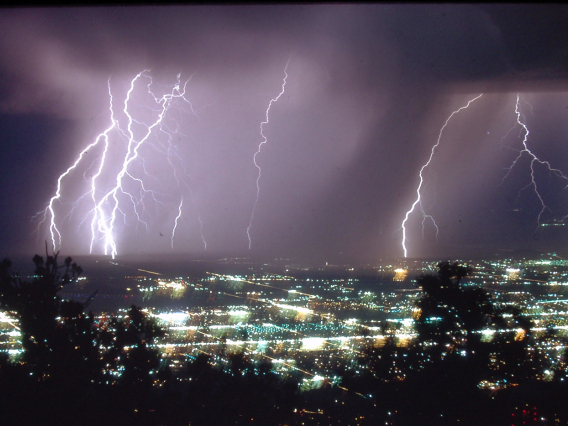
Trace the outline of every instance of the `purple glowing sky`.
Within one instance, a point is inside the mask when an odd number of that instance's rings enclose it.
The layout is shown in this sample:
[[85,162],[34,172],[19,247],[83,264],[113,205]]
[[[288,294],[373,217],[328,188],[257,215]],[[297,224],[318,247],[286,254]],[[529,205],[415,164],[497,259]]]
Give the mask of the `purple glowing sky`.
[[[423,206],[439,226],[438,239],[433,226],[414,212],[407,224],[409,257],[444,256],[523,249],[561,250],[567,235],[563,229],[536,228],[540,202],[531,188],[518,192],[530,182],[530,159],[522,157],[504,182],[500,183],[522,146],[523,134],[515,112],[517,93],[521,93],[519,105],[530,134],[528,144],[535,155],[568,174],[568,48],[560,41],[568,38],[568,9],[562,6],[380,5],[248,6],[1,9],[0,67],[1,189],[1,256],[40,251],[49,235],[48,225],[39,228],[31,216],[44,209],[56,190],[57,179],[110,123],[109,86],[115,102],[122,102],[134,76],[147,68],[157,90],[167,91],[180,75],[192,108],[171,108],[168,126],[175,126],[176,164],[191,176],[186,186],[179,186],[163,151],[164,138],[144,148],[145,158],[131,173],[149,172],[148,185],[163,194],[162,204],[147,202],[146,226],[121,218],[116,234],[119,255],[143,253],[203,253],[202,230],[208,253],[259,254],[300,259],[338,259],[367,261],[389,256],[402,257],[401,222],[416,197],[418,174],[449,115],[480,93],[485,94],[449,121],[430,165],[424,172]],[[63,220],[70,204],[60,204],[62,253],[88,254],[91,236],[86,204]],[[545,223],[568,215],[566,182],[537,167],[535,175],[548,208],[541,217]],[[102,152],[93,149],[93,157],[64,182],[61,202],[70,203],[82,194]],[[280,93],[288,59],[286,91],[271,107],[269,121],[262,129],[267,139],[256,159],[262,170],[259,198],[251,228],[252,249],[249,253],[247,230],[256,195],[257,170],[252,159],[263,139],[259,127],[270,101]],[[147,101],[140,92],[130,107],[135,114],[150,116]],[[172,249],[171,235],[182,196],[184,200]],[[93,253],[103,253],[96,243]]]

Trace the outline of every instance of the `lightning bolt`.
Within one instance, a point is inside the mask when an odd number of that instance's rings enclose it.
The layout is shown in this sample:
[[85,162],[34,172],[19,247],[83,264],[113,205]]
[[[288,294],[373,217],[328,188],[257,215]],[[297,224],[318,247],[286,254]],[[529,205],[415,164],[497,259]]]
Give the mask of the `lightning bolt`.
[[207,245],[206,241],[204,237],[203,230],[203,222],[199,214],[198,215],[197,217],[200,224],[200,228],[201,238],[204,245],[204,250],[207,250]]
[[178,220],[181,216],[182,212],[183,201],[183,197],[182,196],[180,203],[178,211],[178,214],[175,219],[171,237],[171,246],[173,250],[173,240],[175,235],[176,227],[177,229]]
[[38,229],[49,218],[49,230],[54,252],[61,243],[61,234],[56,224],[56,217],[54,207],[55,202],[61,200],[62,182],[72,171],[76,169],[88,151],[97,146],[102,140],[106,141],[100,166],[98,172],[93,176],[92,183],[92,193],[94,198],[95,188],[95,180],[101,173],[108,147],[108,134],[116,127],[117,123],[112,112],[113,110],[113,98],[110,89],[110,80],[108,86],[110,102],[111,118],[111,125],[102,133],[98,135],[94,141],[81,151],[76,161],[62,174],[58,177],[55,195],[51,197],[46,208],[43,212],[43,218],[38,225]]
[[[520,109],[521,96],[517,93],[515,108],[516,122],[521,128],[524,134],[522,142],[523,148],[524,149],[518,150],[518,154],[511,164],[502,180],[502,184],[510,174],[512,170],[524,154],[528,155],[530,159],[530,182],[524,187],[520,189],[517,199],[519,198],[522,191],[530,187],[533,187],[534,192],[539,200],[541,208],[537,217],[537,230],[540,225],[540,220],[544,211],[548,209],[539,191],[535,176],[535,165],[538,164],[545,166],[549,172],[560,178],[568,183],[568,177],[563,174],[559,169],[553,168],[549,162],[540,159],[529,149],[527,144],[530,133]],[[561,220],[564,220],[567,216],[566,216]]]
[[432,216],[426,214],[421,201],[421,194],[420,192],[424,181],[423,174],[424,170],[428,167],[432,160],[436,149],[440,143],[443,131],[447,126],[452,117],[461,111],[469,107],[471,103],[480,98],[482,94],[479,95],[468,101],[467,104],[452,112],[443,125],[440,130],[438,138],[436,142],[433,146],[429,157],[426,163],[421,168],[419,174],[419,184],[416,190],[416,198],[410,209],[406,213],[404,220],[402,222],[401,227],[403,232],[402,239],[402,246],[405,259],[408,255],[406,245],[406,224],[410,216],[418,205],[423,219],[422,223],[424,228],[425,220],[430,219],[436,228],[436,232],[438,233],[438,228]]
[[286,82],[288,77],[287,68],[290,60],[289,58],[284,69],[284,76],[282,86],[280,93],[274,98],[270,101],[265,114],[265,121],[261,122],[260,127],[260,133],[262,140],[258,146],[258,148],[253,157],[254,164],[258,170],[258,173],[256,181],[256,197],[247,229],[247,235],[249,243],[249,251],[251,248],[252,242],[250,234],[250,230],[259,198],[260,188],[259,184],[261,176],[261,168],[258,163],[256,159],[261,150],[262,146],[267,143],[267,139],[263,132],[264,125],[269,124],[269,112],[273,104],[278,101],[280,97],[284,94]]
[[[187,113],[184,106],[188,106],[191,113],[196,114],[191,103],[186,96],[186,88],[191,77],[182,84],[179,73],[175,82],[164,95],[156,95],[153,90],[154,82],[147,69],[136,75],[131,81],[120,111],[115,108],[113,95],[108,80],[110,123],[107,129],[96,137],[94,141],[81,151],[74,163],[58,178],[55,195],[51,197],[46,208],[37,215],[43,216],[37,228],[47,221],[54,251],[61,247],[62,235],[57,224],[56,204],[64,204],[62,198],[63,184],[84,159],[87,152],[94,148],[102,150],[97,170],[91,178],[89,191],[81,196],[73,205],[70,215],[79,203],[90,194],[91,207],[88,213],[91,217],[90,224],[91,237],[88,251],[92,253],[96,244],[101,242],[104,253],[115,257],[118,251],[116,236],[118,232],[117,217],[122,214],[124,223],[128,225],[127,214],[132,211],[137,225],[141,222],[148,230],[148,223],[144,220],[145,210],[145,198],[147,197],[157,205],[166,206],[168,196],[150,188],[148,181],[150,177],[146,170],[146,161],[141,151],[146,145],[164,154],[179,188],[182,184],[191,192],[191,187],[186,183],[185,176],[191,180],[172,141],[174,134],[179,134],[179,122],[173,117],[169,117],[168,113],[173,106]],[[134,101],[134,97],[143,81],[147,82],[141,94],[151,101],[149,106]],[[125,145],[126,149],[122,157],[110,153],[111,146],[116,149]],[[172,241],[181,214],[183,196],[172,234]],[[203,223],[198,213],[202,240],[206,246],[203,234]],[[99,182],[104,178],[108,180],[115,183],[107,186]],[[141,176],[136,172],[136,167],[141,168],[143,172]],[[176,161],[181,164],[181,173],[176,165]],[[125,117],[125,122],[119,118],[119,114]],[[86,178],[86,171],[82,176]]]

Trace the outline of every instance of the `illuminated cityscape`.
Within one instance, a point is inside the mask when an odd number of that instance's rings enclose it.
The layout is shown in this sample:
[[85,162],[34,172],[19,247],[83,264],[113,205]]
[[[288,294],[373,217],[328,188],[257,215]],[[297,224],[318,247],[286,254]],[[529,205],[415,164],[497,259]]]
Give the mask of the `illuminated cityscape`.
[[[158,369],[167,370],[179,380],[193,380],[183,371],[204,354],[211,368],[229,375],[235,375],[234,357],[244,357],[245,363],[241,374],[263,375],[269,372],[282,380],[294,380],[297,393],[307,398],[294,421],[322,424],[334,417],[325,416],[329,409],[313,407],[309,397],[313,392],[337,389],[342,393],[336,404],[354,403],[348,398],[359,398],[375,407],[380,397],[367,394],[359,381],[367,377],[383,382],[403,382],[413,370],[427,368],[437,356],[445,357],[453,354],[466,359],[469,354],[466,334],[454,333],[437,353],[434,349],[440,342],[425,340],[417,325],[421,313],[420,302],[425,295],[418,283],[423,276],[434,276],[439,263],[430,261],[392,260],[373,265],[355,266],[325,265],[317,267],[289,264],[285,261],[258,263],[242,258],[226,259],[208,263],[207,267],[189,277],[157,275],[150,271],[119,277],[114,272],[108,293],[97,294],[93,301],[99,300],[93,322],[98,329],[116,332],[117,322],[128,318],[128,307],[134,303],[142,307],[142,312],[163,331],[153,341],[150,347],[158,351],[160,360],[151,374],[155,374],[154,386],[163,386],[164,382],[157,377]],[[465,289],[483,288],[490,296],[494,308],[503,312],[503,322],[498,325],[490,322],[474,331],[479,342],[489,346],[510,334],[516,342],[530,341],[528,356],[535,381],[565,381],[568,319],[568,261],[550,253],[537,258],[457,261],[472,268],[460,285]],[[505,373],[508,360],[498,347],[488,353],[488,376],[476,384],[480,391],[498,392],[518,386],[513,374]],[[4,312],[0,318],[1,350],[16,362],[22,354],[20,323],[12,316]],[[89,297],[91,281],[87,273],[62,290],[61,297],[81,301]],[[108,364],[103,373],[107,384],[119,383],[124,367]],[[433,316],[426,318],[426,324],[437,324],[443,318]],[[226,274],[227,268],[246,272]],[[114,305],[114,310],[105,310],[105,304]],[[110,346],[100,348],[108,353]]]

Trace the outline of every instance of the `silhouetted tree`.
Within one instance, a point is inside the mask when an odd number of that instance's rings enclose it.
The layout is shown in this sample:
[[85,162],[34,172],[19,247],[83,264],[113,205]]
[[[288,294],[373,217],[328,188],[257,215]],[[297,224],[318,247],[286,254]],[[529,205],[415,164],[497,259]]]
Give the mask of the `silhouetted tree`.
[[[56,254],[45,259],[37,255],[33,259],[35,266],[34,277],[30,280],[25,280],[12,270],[11,262],[5,258],[0,265],[0,307],[19,322],[23,351],[17,364],[3,363],[2,380],[11,375],[25,373],[25,377],[20,377],[17,386],[24,390],[27,397],[11,403],[10,407],[20,406],[22,419],[41,422],[45,415],[61,409],[62,400],[69,404],[69,408],[59,415],[60,424],[72,423],[71,418],[87,411],[95,386],[99,383],[102,373],[101,363],[98,351],[98,337],[92,314],[85,314],[86,303],[63,300],[57,295],[60,289],[74,280],[82,271],[70,257],[66,258],[63,265],[59,267]],[[32,400],[35,408],[30,410]]]
[[[85,303],[60,299],[58,292],[83,272],[69,256],[59,267],[56,254],[45,259],[37,255],[33,259],[35,270],[32,280],[25,280],[12,270],[11,262],[5,258],[0,264],[0,308],[19,321],[23,351],[18,363],[12,363],[3,357],[0,361],[0,400],[4,402],[1,409],[20,407],[19,416],[11,418],[6,412],[2,419],[6,424],[18,422],[41,423],[51,412],[60,424],[88,424],[93,420],[92,415],[97,410],[96,403],[102,403],[107,407],[106,414],[115,419],[132,420],[134,413],[153,397],[150,392],[160,364],[159,353],[148,346],[164,332],[138,308],[133,305],[124,320],[111,319],[108,327],[97,327],[92,313],[85,313],[89,300]],[[117,373],[120,377],[105,375],[104,371]],[[98,413],[99,423],[103,423],[104,414]]]
[[[56,357],[53,353],[67,352],[68,346],[64,334],[70,331],[69,327],[74,328],[82,328],[86,326],[84,322],[85,318],[82,312],[84,306],[73,302],[64,302],[57,295],[58,291],[83,271],[68,257],[65,261],[63,266],[59,267],[57,263],[57,256],[47,256],[45,263],[42,257],[36,255],[33,259],[36,266],[33,279],[29,281],[23,280],[12,270],[10,260],[4,259],[0,265],[0,307],[19,321],[23,347],[24,351],[22,359],[31,369],[30,373],[39,379],[49,376],[53,371]],[[86,344],[92,347],[94,342],[78,341],[75,334],[73,344]],[[60,315],[63,319],[63,323],[57,322]]]
[[416,321],[416,327],[423,342],[432,341],[442,350],[448,347],[454,350],[465,350],[468,355],[478,346],[481,336],[480,331],[495,322],[496,313],[490,295],[480,287],[463,287],[462,280],[470,273],[470,268],[456,263],[443,262],[438,265],[438,275],[422,275],[418,280],[418,284],[422,289],[424,294],[417,304],[419,311]]

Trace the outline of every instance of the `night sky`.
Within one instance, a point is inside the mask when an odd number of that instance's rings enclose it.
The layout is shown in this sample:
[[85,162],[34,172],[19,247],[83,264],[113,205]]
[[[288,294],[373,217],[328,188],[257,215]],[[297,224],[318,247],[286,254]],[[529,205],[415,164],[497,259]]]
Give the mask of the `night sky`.
[[[49,220],[41,224],[42,212],[56,193],[58,177],[73,164],[82,150],[111,125],[109,87],[121,130],[114,129],[95,199],[112,186],[128,148],[128,128],[123,104],[133,78],[146,69],[130,99],[129,112],[136,115],[135,140],[146,128],[140,121],[156,117],[148,91],[162,95],[171,91],[179,73],[187,102],[173,103],[163,126],[140,145],[139,158],[132,162],[128,174],[143,180],[147,193],[143,198],[139,181],[127,175],[129,196],[121,192],[119,213],[112,233],[119,256],[154,253],[199,255],[211,253],[354,262],[403,256],[401,223],[416,198],[420,172],[448,117],[480,93],[484,95],[449,120],[428,167],[424,169],[421,195],[423,211],[437,222],[439,232],[417,206],[406,224],[408,257],[484,255],[530,249],[563,253],[568,231],[563,227],[537,226],[541,203],[531,183],[531,156],[522,151],[525,131],[517,122],[516,107],[529,133],[526,143],[532,153],[558,171],[551,172],[545,164],[533,162],[533,177],[546,208],[539,222],[552,224],[568,215],[568,149],[568,8],[563,6],[473,5],[308,5],[230,6],[0,9],[0,225],[0,256],[35,253],[51,242]],[[64,255],[89,254],[93,201],[88,188],[104,157],[100,144],[88,152],[76,169],[62,180],[61,197],[53,203]],[[252,158],[263,140],[260,129],[270,103],[281,91],[286,70],[285,92],[270,107],[268,123],[262,126],[266,140],[255,159],[262,170],[258,202],[252,219],[258,173]],[[97,230],[91,253],[103,254],[105,237]],[[182,198],[183,204],[173,239],[172,231]],[[250,222],[251,250],[246,232]],[[144,221],[133,220],[137,211]]]

